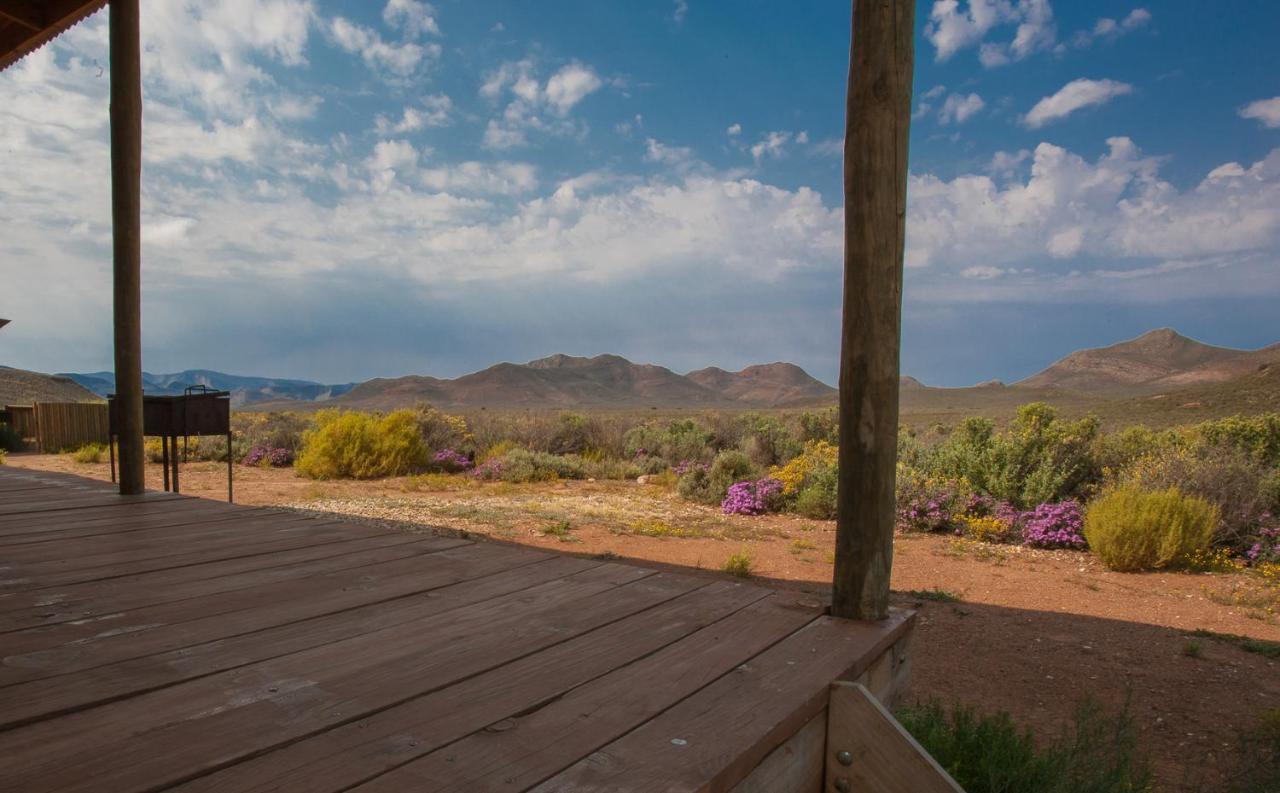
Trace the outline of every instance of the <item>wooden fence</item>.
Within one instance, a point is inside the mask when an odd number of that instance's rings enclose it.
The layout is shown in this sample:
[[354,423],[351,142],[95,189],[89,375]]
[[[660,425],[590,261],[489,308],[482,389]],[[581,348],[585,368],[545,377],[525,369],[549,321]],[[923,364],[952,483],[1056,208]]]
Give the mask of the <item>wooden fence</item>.
[[34,403],[34,436],[41,452],[50,453],[77,448],[88,443],[107,443],[109,430],[108,417],[108,407],[105,402],[93,403],[38,403]]

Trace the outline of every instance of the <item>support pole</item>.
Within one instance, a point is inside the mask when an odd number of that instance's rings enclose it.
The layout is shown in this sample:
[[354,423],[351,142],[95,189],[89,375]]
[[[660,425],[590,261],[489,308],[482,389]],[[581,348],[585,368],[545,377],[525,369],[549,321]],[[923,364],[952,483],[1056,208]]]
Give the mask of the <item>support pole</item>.
[[845,259],[839,392],[840,430],[837,529],[832,606],[833,616],[854,619],[880,619],[887,615],[892,553],[895,502],[894,493],[899,397],[899,361],[908,146],[913,63],[914,0],[854,0],[844,153]]
[[140,220],[141,130],[142,104],[140,62],[139,0],[111,0],[109,26],[110,64],[110,105],[113,261],[114,362],[119,451],[119,488],[122,496],[144,492],[144,460],[141,346]]

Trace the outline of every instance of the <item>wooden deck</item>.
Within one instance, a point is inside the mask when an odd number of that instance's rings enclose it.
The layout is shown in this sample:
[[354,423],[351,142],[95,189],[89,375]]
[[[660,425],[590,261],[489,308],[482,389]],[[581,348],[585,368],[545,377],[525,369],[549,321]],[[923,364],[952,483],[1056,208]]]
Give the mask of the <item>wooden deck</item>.
[[832,679],[858,677],[910,629],[907,614],[876,625],[832,621],[812,598],[740,582],[395,530],[161,493],[122,498],[107,484],[69,476],[0,468],[0,791],[442,791],[730,791],[803,726],[817,724]]

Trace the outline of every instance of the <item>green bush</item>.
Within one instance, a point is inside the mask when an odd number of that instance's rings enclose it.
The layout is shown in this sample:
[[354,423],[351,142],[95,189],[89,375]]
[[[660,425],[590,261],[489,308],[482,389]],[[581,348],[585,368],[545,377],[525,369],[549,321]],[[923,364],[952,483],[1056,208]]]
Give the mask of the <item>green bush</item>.
[[1230,445],[1244,451],[1264,466],[1280,467],[1280,413],[1266,413],[1253,416],[1235,416],[1202,423],[1193,429],[1193,435],[1208,445]]
[[559,479],[582,479],[587,477],[585,464],[581,457],[574,455],[558,455],[521,449],[515,449],[506,453],[502,458],[501,478],[505,481],[520,483],[551,481]]
[[838,470],[835,465],[815,470],[805,481],[795,498],[794,511],[808,518],[828,520],[836,518],[837,504]]
[[19,433],[6,423],[0,422],[0,453],[7,452],[17,452],[22,451],[24,444],[23,439]]
[[804,446],[778,416],[755,413],[747,413],[739,418],[742,429],[736,446],[758,467],[766,467],[782,463],[800,454]]
[[800,427],[800,440],[805,443],[817,441],[822,441],[834,445],[839,445],[839,431],[838,412],[834,407],[819,412],[806,412],[801,414],[798,419]]
[[1019,407],[1017,417],[1007,431],[996,433],[994,422],[984,418],[966,418],[934,451],[927,463],[918,465],[932,475],[966,481],[976,490],[1023,508],[1031,508],[1038,504],[1082,497],[1101,479],[1101,468],[1095,456],[1095,440],[1098,436],[1099,422],[1091,417],[1072,422],[1061,421],[1052,407],[1042,403],[1032,403]]
[[726,450],[717,455],[709,468],[705,469],[696,466],[678,479],[677,490],[683,498],[706,504],[720,504],[724,499],[730,486],[736,482],[754,478],[755,470],[745,454],[732,450]]
[[661,457],[673,466],[683,462],[709,462],[715,455],[712,431],[704,425],[694,419],[677,419],[664,424],[656,421],[650,421],[632,428],[625,435],[624,445],[626,457],[649,455]]
[[386,415],[326,410],[316,414],[316,427],[304,433],[302,449],[295,462],[295,467],[302,475],[316,479],[350,478],[361,479],[403,475],[422,470],[427,464],[429,455],[419,430],[414,410],[399,410]]
[[1182,494],[1175,488],[1152,493],[1127,486],[1107,492],[1089,507],[1085,521],[1085,537],[1094,553],[1111,569],[1126,571],[1166,568],[1183,566],[1194,554],[1208,549],[1218,520],[1218,509],[1202,498]]
[[934,701],[901,709],[897,715],[901,723],[967,793],[1140,793],[1154,789],[1148,762],[1137,753],[1137,731],[1126,708],[1115,715],[1107,713],[1089,700],[1078,706],[1071,728],[1055,740],[1038,744],[1030,732],[1018,728],[1007,713],[980,715],[972,708],[958,706],[948,709]]
[[81,446],[72,453],[72,456],[75,461],[81,463],[101,463],[107,452],[106,445],[99,443],[89,443]]

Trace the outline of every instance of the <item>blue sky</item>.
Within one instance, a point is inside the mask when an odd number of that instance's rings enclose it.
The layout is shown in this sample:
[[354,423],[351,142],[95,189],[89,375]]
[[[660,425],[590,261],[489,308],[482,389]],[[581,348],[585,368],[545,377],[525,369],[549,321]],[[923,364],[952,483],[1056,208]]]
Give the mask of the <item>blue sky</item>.
[[[144,365],[152,372],[198,367],[335,382],[412,373],[454,376],[503,360],[613,352],[678,370],[790,359],[830,382],[835,380],[841,267],[841,157],[849,7],[834,1],[470,2],[251,0],[204,4],[144,2]],[[1027,376],[1064,353],[1169,325],[1210,343],[1254,348],[1280,340],[1280,68],[1273,47],[1280,9],[1270,2],[1233,2],[1231,14],[1207,14],[1198,3],[919,0],[902,368],[927,382],[946,386]],[[50,372],[110,367],[110,239],[105,12],[0,75],[0,234],[5,292],[0,363]]]

